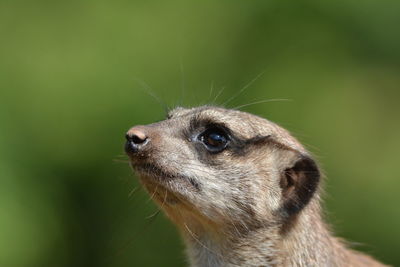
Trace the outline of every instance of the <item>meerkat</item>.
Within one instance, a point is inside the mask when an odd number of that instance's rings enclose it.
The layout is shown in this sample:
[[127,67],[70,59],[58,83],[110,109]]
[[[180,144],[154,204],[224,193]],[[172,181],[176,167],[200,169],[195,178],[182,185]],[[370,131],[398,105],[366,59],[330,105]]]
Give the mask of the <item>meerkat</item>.
[[127,132],[125,149],[130,159],[130,163],[142,183],[154,200],[178,228],[186,245],[190,266],[194,267],[273,266],[294,266],[303,267],[318,266],[386,266],[371,257],[347,248],[344,242],[332,235],[322,218],[320,190],[321,173],[318,166],[310,154],[288,131],[265,119],[245,112],[210,106],[203,106],[187,109],[179,107],[170,112],[165,120],[153,124],[135,126]]

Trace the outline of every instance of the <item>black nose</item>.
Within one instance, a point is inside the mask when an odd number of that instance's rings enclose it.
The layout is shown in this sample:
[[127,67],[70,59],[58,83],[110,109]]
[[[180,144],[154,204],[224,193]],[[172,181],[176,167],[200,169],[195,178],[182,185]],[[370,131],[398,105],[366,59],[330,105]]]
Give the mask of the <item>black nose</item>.
[[137,152],[148,143],[148,138],[142,127],[138,126],[134,127],[127,132],[126,136],[125,136],[127,141],[125,145],[125,151],[128,153],[135,153]]

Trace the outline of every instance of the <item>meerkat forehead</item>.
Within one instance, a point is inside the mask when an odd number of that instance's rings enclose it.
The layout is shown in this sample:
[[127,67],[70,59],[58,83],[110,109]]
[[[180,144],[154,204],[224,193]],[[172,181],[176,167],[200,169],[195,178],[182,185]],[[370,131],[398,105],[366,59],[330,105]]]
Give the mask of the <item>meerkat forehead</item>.
[[277,141],[297,151],[306,153],[306,151],[302,145],[286,130],[274,123],[266,119],[253,114],[237,110],[227,109],[221,107],[209,106],[202,106],[198,107],[190,108],[177,107],[168,112],[167,119],[187,120],[194,124],[200,121],[207,121],[211,123],[224,125],[245,139],[264,136],[271,136]]

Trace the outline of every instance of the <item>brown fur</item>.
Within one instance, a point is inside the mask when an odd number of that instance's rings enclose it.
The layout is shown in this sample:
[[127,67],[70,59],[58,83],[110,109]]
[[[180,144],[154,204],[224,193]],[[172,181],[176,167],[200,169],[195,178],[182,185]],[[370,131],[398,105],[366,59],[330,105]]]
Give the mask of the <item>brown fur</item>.
[[[369,257],[349,249],[338,239],[332,236],[322,219],[320,203],[320,170],[303,146],[284,129],[265,119],[243,112],[215,107],[205,106],[191,109],[178,108],[170,112],[167,120],[145,126],[136,126],[127,132],[128,146],[134,136],[139,136],[141,143],[128,153],[131,159],[131,164],[140,177],[141,181],[157,203],[178,227],[187,245],[191,266],[300,266],[385,266]],[[227,148],[217,153],[210,153],[197,136],[211,127],[220,127],[226,130],[230,140]]]

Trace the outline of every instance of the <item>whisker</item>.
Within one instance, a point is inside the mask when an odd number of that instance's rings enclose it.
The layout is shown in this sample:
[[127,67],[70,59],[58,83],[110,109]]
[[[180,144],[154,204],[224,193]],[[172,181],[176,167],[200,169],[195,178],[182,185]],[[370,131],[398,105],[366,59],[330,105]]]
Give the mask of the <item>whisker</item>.
[[163,208],[165,203],[166,203],[166,201],[168,194],[168,190],[165,190],[164,200],[163,201],[161,205],[161,210]]
[[127,158],[128,156],[125,154],[120,154],[115,156],[116,157],[123,157]]
[[237,106],[232,108],[233,109],[238,109],[249,106],[263,103],[272,102],[278,102],[289,101],[293,101],[290,99],[266,99],[268,100],[263,100],[257,101],[250,103]]
[[182,56],[180,59],[180,66],[181,82],[181,100],[182,98],[180,105],[181,106],[182,106],[185,100],[185,93],[186,89],[185,84],[185,74],[182,60]]
[[128,198],[131,198],[133,195],[138,189],[137,185],[136,187],[133,188],[128,195]]
[[264,71],[263,71],[260,73],[254,78],[249,82],[240,90],[230,98],[221,105],[224,106],[226,105],[237,97],[248,88],[257,80],[266,72]]
[[184,225],[187,231],[197,243],[210,252],[216,255],[217,255],[222,258],[222,257],[223,256],[218,253],[212,250],[202,243],[189,228],[186,223],[187,222],[183,222]]
[[151,196],[150,197],[147,201],[147,203],[148,203],[153,200],[158,188],[158,184],[157,184],[155,189]]
[[211,81],[210,91],[209,92],[209,96],[207,100],[208,103],[211,99],[214,87],[214,81]]
[[159,214],[160,214],[161,210],[159,208],[157,211],[150,215],[144,218],[147,219],[151,219],[155,217]]
[[212,103],[216,103],[216,102],[218,98],[222,93],[225,89],[227,87],[223,86],[219,91],[215,97],[214,98],[212,102]]
[[136,77],[133,77],[133,78],[141,87],[140,89],[147,94],[153,98],[161,105],[165,112],[169,110],[169,108],[166,102],[161,99],[155,92],[150,85],[149,85],[144,81]]
[[129,160],[114,159],[111,161],[118,163],[129,163]]

